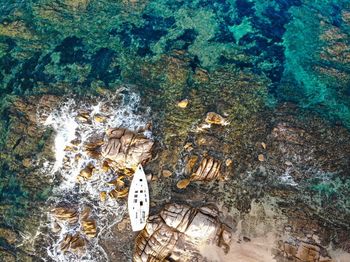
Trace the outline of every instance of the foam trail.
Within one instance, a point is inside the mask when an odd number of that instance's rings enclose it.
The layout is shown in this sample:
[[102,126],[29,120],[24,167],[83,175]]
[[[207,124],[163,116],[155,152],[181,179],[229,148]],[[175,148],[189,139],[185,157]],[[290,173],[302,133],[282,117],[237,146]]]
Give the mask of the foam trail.
[[51,113],[45,122],[44,125],[52,127],[56,132],[56,136],[54,142],[54,149],[56,161],[54,166],[52,172],[56,172],[62,167],[63,161],[65,154],[64,150],[67,145],[70,141],[74,140],[76,136],[75,134],[77,127],[78,129],[78,124],[75,120],[76,114],[70,111],[74,105],[74,100],[70,100],[62,106],[60,111],[55,111],[52,115]]

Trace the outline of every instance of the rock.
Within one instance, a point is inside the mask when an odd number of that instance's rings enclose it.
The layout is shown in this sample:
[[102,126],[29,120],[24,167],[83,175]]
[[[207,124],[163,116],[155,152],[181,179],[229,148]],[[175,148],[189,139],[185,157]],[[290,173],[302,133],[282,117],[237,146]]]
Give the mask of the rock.
[[163,177],[168,177],[172,176],[172,172],[168,170],[163,170],[162,173]]
[[285,161],[285,165],[290,166],[294,165],[291,163],[293,162],[288,161]]
[[147,138],[142,135],[137,134],[127,129],[118,128],[116,129],[111,129],[107,131],[108,138],[102,147],[101,152],[102,156],[112,161],[120,169],[135,169],[138,164],[145,162],[151,158],[151,150],[154,143],[153,141]]
[[302,243],[299,247],[295,256],[297,258],[302,261],[308,262],[311,261],[315,261],[319,260],[320,254],[319,255],[320,248],[316,246],[304,243]]
[[189,102],[188,99],[184,99],[182,100],[179,102],[178,102],[177,106],[181,108],[186,108],[187,107]]
[[90,219],[86,219],[81,221],[82,231],[84,234],[90,238],[92,238],[96,237],[97,233],[96,222],[94,220]]
[[[97,228],[96,221],[90,218],[91,209],[87,207],[83,209],[83,211],[79,213],[78,211],[72,208],[62,207],[57,207],[51,211],[52,215],[55,220],[52,225],[52,231],[55,233],[59,233],[63,228],[63,232],[71,232],[72,227],[80,230],[73,235],[69,233],[65,234],[63,239],[60,244],[60,249],[63,251],[71,251],[79,254],[83,251],[88,239],[93,238],[97,235]],[[69,222],[67,223],[62,223],[60,222]]]
[[22,163],[25,168],[27,168],[31,166],[31,159],[30,158],[27,158],[23,159]]
[[91,178],[93,174],[94,167],[90,164],[85,167],[85,168],[81,170],[77,178],[80,182],[91,179]]
[[191,152],[193,149],[192,143],[186,143],[184,147],[184,148],[187,152]]
[[114,180],[107,183],[108,185],[112,185],[116,187],[115,188],[119,190],[123,188],[124,188],[125,184],[126,183],[122,180],[126,177],[125,176],[121,176],[123,175],[119,176]]
[[77,152],[78,148],[73,146],[69,146],[69,145],[65,147],[64,151],[75,152]]
[[117,224],[117,229],[120,231],[125,230],[129,225],[130,227],[130,219],[128,218],[126,218],[122,220]]
[[17,240],[17,234],[13,231],[7,228],[0,228],[0,238],[1,238],[7,241],[7,243],[12,245],[13,243],[14,245]]
[[228,125],[228,121],[225,118],[218,114],[214,112],[208,112],[205,119],[205,122],[209,124],[221,125],[226,126],[224,125]]
[[52,223],[51,231],[55,234],[59,233],[62,229],[60,225],[56,222]]
[[95,141],[91,141],[89,142],[84,144],[84,150],[87,155],[94,159],[99,159],[101,156],[101,147],[104,143],[103,139],[97,138],[93,140]]
[[263,154],[259,154],[258,156],[258,160],[261,162],[265,161],[265,158]]
[[94,118],[94,121],[98,123],[102,123],[106,122],[107,118],[105,116],[99,115],[94,115],[93,120]]
[[106,201],[107,195],[108,194],[104,191],[100,192],[100,199],[102,202]]
[[197,161],[199,157],[196,155],[192,155],[188,160],[185,167],[185,170],[187,174],[190,174],[193,168],[197,162]]
[[228,167],[231,166],[233,162],[232,159],[228,159],[225,161],[225,165]]
[[64,238],[60,244],[60,249],[63,251],[70,251],[70,250],[77,253],[81,253],[82,252],[84,247],[85,247],[85,239],[83,238],[78,234],[73,235],[69,234],[67,234]]
[[128,188],[123,188],[125,189],[119,190],[115,189],[109,192],[108,195],[112,198],[116,199],[117,198],[123,198],[127,196],[128,194]]
[[58,208],[54,208],[51,212],[52,214],[57,220],[66,221],[70,224],[78,223],[79,215],[76,209],[65,207],[56,207]]
[[188,179],[182,179],[184,180],[180,180],[177,184],[177,188],[182,189],[186,188],[190,183],[190,180]]
[[190,178],[191,181],[211,181],[220,177],[221,173],[220,175],[221,162],[211,157],[206,157],[204,158],[203,158],[200,164],[195,173],[192,174]]
[[82,111],[78,113],[77,117],[76,117],[78,121],[85,123],[89,121],[90,116],[89,112]]
[[[170,204],[165,206],[163,210],[158,214],[149,218],[144,230],[136,237],[133,261],[137,262],[156,261],[164,261],[165,258],[171,261],[182,261],[186,262],[193,261],[204,261],[202,256],[198,248],[201,244],[210,243],[223,247],[225,252],[227,252],[231,238],[231,231],[227,226],[220,222],[217,209],[211,206],[206,206],[198,208],[193,208],[186,205]],[[182,248],[186,245],[186,249]]]
[[148,183],[150,183],[153,179],[154,176],[151,172],[150,174],[146,174],[146,178]]
[[90,215],[91,209],[88,207],[87,207],[81,212],[80,217],[80,219],[81,221],[88,218]]
[[108,172],[110,168],[109,165],[108,161],[104,161],[102,165],[102,171],[104,172]]
[[283,251],[284,255],[290,258],[296,259],[297,261],[306,262],[312,262],[316,261],[321,262],[336,262],[328,256],[326,250],[322,250],[322,253],[320,247],[316,245],[304,242],[298,241],[296,242],[291,243],[283,242],[279,243],[279,249]]

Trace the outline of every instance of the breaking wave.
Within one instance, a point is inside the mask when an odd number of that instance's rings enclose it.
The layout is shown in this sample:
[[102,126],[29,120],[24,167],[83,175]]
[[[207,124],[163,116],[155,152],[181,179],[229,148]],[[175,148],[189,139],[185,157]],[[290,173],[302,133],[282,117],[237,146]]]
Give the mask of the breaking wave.
[[[67,206],[74,209],[80,217],[88,208],[90,218],[97,222],[97,235],[93,238],[84,237],[87,239],[85,247],[81,253],[62,251],[60,247],[62,242],[67,234],[72,235],[81,234],[82,226],[80,218],[76,224],[55,220],[51,213],[48,213],[48,222],[44,225],[48,228],[47,259],[57,261],[108,261],[108,256],[99,242],[105,238],[111,237],[111,228],[121,220],[126,211],[125,201],[108,198],[102,202],[100,194],[103,191],[113,190],[113,186],[106,183],[116,178],[117,174],[110,171],[103,172],[101,161],[94,160],[84,149],[84,145],[92,141],[96,138],[102,137],[108,128],[122,127],[134,131],[145,130],[150,118],[150,108],[143,108],[140,104],[140,97],[135,93],[130,92],[125,87],[107,98],[95,98],[82,101],[68,98],[48,116],[43,125],[51,128],[55,131],[54,146],[55,159],[54,163],[49,163],[49,171],[56,185],[48,202],[50,209],[60,206]],[[78,182],[78,177],[81,170],[91,164],[100,172],[93,173],[91,179]],[[144,131],[145,137],[151,137],[150,131]]]

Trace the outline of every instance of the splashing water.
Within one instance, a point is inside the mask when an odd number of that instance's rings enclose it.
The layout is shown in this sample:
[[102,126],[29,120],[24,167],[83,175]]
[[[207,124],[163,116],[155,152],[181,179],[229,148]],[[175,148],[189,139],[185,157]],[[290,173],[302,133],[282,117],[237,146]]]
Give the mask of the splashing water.
[[[51,113],[43,124],[54,129],[55,133],[54,146],[55,162],[51,164],[51,174],[57,183],[48,202],[49,207],[54,207],[62,205],[71,207],[81,215],[86,207],[90,209],[90,218],[95,220],[97,224],[97,237],[89,239],[85,235],[86,245],[83,252],[79,254],[61,251],[60,246],[66,235],[82,234],[82,224],[80,219],[75,223],[57,221],[52,215],[48,214],[51,231],[54,227],[59,228],[58,233],[49,233],[47,253],[50,258],[55,261],[108,261],[107,254],[99,244],[100,240],[110,237],[111,228],[121,220],[126,210],[126,203],[109,198],[104,201],[100,200],[100,193],[112,190],[114,186],[106,183],[116,178],[116,174],[111,171],[102,171],[101,163],[90,156],[84,149],[84,145],[102,137],[108,128],[126,128],[133,131],[145,129],[150,118],[150,108],[143,108],[140,104],[140,97],[134,93],[126,92],[125,87],[108,98],[100,99],[90,99],[90,101],[79,101],[69,98],[58,108]],[[78,177],[81,170],[91,164],[99,171],[93,173],[92,178],[78,183]],[[145,131],[144,136],[151,138],[151,131]]]

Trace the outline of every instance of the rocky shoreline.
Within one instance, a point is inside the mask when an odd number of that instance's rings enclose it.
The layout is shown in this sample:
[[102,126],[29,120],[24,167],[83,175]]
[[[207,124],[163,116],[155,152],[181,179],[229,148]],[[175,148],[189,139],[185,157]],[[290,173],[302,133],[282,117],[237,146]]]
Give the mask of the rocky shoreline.
[[[118,140],[113,140],[126,130],[108,131],[109,142],[104,147],[96,139],[88,148],[91,158],[99,158],[94,152],[101,152],[105,158],[121,163],[118,159],[129,159],[123,156],[117,157],[119,152],[128,152],[132,160],[129,169],[142,162],[149,177],[152,216],[145,229],[138,237],[130,231],[130,226],[125,213],[122,220],[113,227],[109,238],[99,240],[109,259],[113,260],[135,256],[134,261],[146,261],[151,258],[162,261],[166,258],[176,260],[176,245],[189,245],[193,251],[182,257],[180,261],[206,261],[201,252],[197,236],[189,234],[182,240],[177,235],[193,226],[207,239],[222,246],[221,240],[214,235],[210,237],[205,235],[214,230],[205,224],[207,214],[209,221],[220,221],[215,217],[220,216],[228,231],[223,236],[225,240],[224,248],[229,257],[233,254],[230,250],[241,250],[243,259],[245,245],[252,252],[259,252],[260,245],[254,245],[256,239],[271,239],[265,243],[270,251],[268,260],[275,261],[339,261],[341,254],[346,257],[350,247],[347,205],[347,179],[350,149],[350,135],[347,129],[330,125],[316,116],[312,116],[291,104],[285,104],[274,110],[267,110],[259,113],[259,121],[254,125],[248,141],[224,142],[234,137],[226,137],[237,127],[230,124],[222,126],[219,120],[204,128],[197,128],[207,121],[205,113],[197,124],[182,132],[180,137],[175,135],[173,141],[183,136],[181,145],[167,147],[155,127],[152,131],[156,140],[152,151],[153,159],[148,163],[144,162],[151,157],[142,158],[151,149],[140,144],[140,149],[126,150],[118,146]],[[37,143],[47,131],[38,132],[38,125],[45,116],[39,113],[52,111],[59,103],[60,97],[48,96],[39,96],[24,100],[14,100],[9,116],[16,120],[17,133],[12,132],[13,138],[7,145],[14,148],[11,141],[16,141],[15,134],[20,137],[25,135]],[[83,222],[79,222],[85,233],[92,238],[100,231],[98,222],[81,214],[77,217],[76,212],[55,208],[56,215],[75,223],[80,216]],[[26,154],[24,143],[29,140],[17,138],[16,144],[21,147],[23,155],[16,164],[31,170],[26,185],[32,185],[31,192],[38,191],[37,184],[44,179],[39,171],[39,164],[27,163]],[[14,251],[16,243],[25,243],[23,236],[3,227],[1,235]],[[26,230],[33,234],[39,226],[45,208],[34,212],[22,222],[32,226]],[[35,251],[43,237],[38,237],[36,242],[28,242],[21,247],[25,253],[19,253],[28,259],[39,254]],[[52,144],[54,133],[50,132],[38,158],[53,159]],[[171,208],[185,229],[179,229],[164,217],[160,221],[157,215]],[[82,240],[66,237],[60,245],[64,251],[70,245],[71,251],[84,244]],[[120,176],[114,185],[124,186],[123,176],[131,174],[123,165],[111,170]],[[83,181],[88,180],[97,172],[94,167],[79,174]],[[186,222],[186,208],[199,215],[198,222],[193,216]],[[9,248],[3,257],[9,261],[14,254]],[[205,204],[215,205],[215,209],[202,209]],[[101,168],[110,168],[111,164],[101,164]],[[150,243],[164,243],[162,248]],[[125,195],[120,195],[121,199],[116,201],[123,203]],[[104,194],[111,195],[111,193],[99,193],[103,202]],[[51,180],[47,180],[47,187],[53,186]],[[165,232],[158,235],[158,229]],[[35,128],[35,133],[27,131]],[[136,238],[135,247],[131,244]],[[23,123],[19,129],[17,123]]]
[[[15,0],[0,7],[0,261],[168,261],[261,261],[350,262],[350,130],[349,67],[350,5],[347,0],[318,1],[310,0],[165,1],[161,0],[120,1],[52,0],[24,1]],[[139,163],[143,164],[150,186],[151,216],[145,230],[138,234],[131,232],[126,210],[126,198],[134,167]]]

